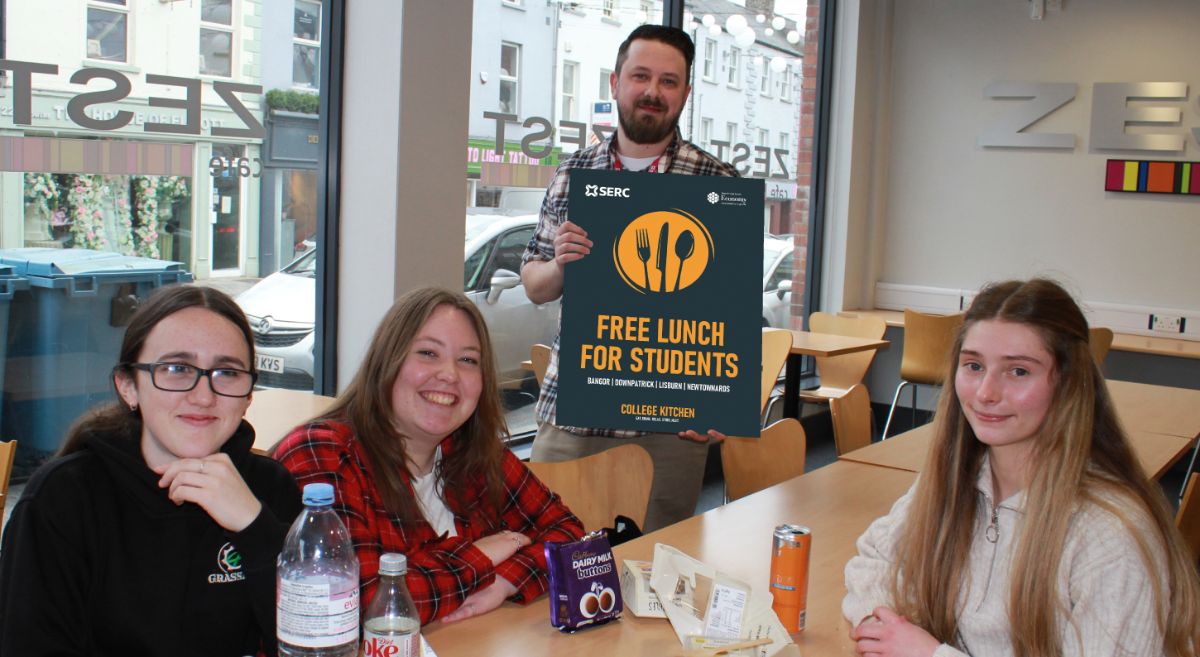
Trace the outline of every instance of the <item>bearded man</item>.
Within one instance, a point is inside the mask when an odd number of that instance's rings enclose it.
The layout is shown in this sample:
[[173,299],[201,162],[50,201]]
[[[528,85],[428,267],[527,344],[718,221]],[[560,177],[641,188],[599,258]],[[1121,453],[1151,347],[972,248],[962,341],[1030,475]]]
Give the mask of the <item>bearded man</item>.
[[[635,29],[620,46],[610,86],[618,111],[618,128],[607,140],[576,152],[561,163],[549,185],[537,229],[524,254],[521,276],[528,297],[535,303],[545,303],[562,297],[565,266],[588,255],[593,244],[584,230],[567,219],[568,178],[572,169],[602,169],[717,176],[738,176],[734,168],[680,137],[678,122],[691,88],[689,83],[695,51],[691,38],[681,29],[657,25],[642,25]],[[654,477],[644,530],[652,531],[692,516],[700,493],[709,440],[720,440],[724,436],[711,429],[705,436],[691,430],[674,435],[625,430],[557,426],[556,421],[560,339],[556,336],[535,412],[540,427],[531,452],[533,461],[558,461],[579,458],[630,442],[646,447],[654,463]]]

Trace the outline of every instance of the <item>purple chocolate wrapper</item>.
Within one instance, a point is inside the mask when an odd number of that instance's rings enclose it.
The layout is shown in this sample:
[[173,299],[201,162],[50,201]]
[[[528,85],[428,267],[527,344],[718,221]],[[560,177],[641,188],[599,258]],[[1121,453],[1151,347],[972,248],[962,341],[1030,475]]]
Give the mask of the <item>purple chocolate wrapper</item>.
[[563,632],[572,632],[582,627],[601,624],[619,618],[623,605],[620,592],[619,576],[609,543],[603,532],[595,532],[573,542],[547,542],[544,546],[549,572],[550,624]]

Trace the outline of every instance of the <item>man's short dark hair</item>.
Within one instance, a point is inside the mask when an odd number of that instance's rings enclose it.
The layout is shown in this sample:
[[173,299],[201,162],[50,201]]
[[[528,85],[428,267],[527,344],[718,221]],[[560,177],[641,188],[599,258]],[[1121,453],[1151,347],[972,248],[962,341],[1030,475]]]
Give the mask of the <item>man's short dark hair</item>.
[[694,60],[695,50],[694,44],[690,36],[684,31],[678,28],[662,25],[644,24],[634,29],[619,47],[616,63],[616,72],[618,76],[627,57],[630,46],[636,39],[658,41],[675,48],[683,55],[686,63],[686,81],[690,84],[692,64]]

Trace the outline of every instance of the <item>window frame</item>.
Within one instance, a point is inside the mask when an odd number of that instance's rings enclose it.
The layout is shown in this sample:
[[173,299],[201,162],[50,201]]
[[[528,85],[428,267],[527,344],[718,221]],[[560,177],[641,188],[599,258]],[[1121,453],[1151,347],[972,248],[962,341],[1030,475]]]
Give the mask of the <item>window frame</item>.
[[617,20],[617,0],[602,0],[601,5],[601,14],[603,18],[613,21]]
[[[502,95],[500,99],[500,109],[515,114],[520,114],[521,105],[520,88],[520,77],[522,61],[522,45],[517,43],[502,40],[498,78],[499,82],[497,89],[498,95],[503,90],[505,83],[512,84],[512,92],[511,108],[504,108]],[[515,51],[514,70],[507,75],[503,66],[505,48],[511,48]]]
[[731,46],[727,52],[727,67],[726,83],[729,88],[738,89],[742,89],[741,70],[741,49],[735,46]]
[[612,101],[611,88],[611,77],[614,72],[612,69],[601,68],[599,71],[599,92],[597,97],[599,101],[606,102]]
[[772,72],[770,68],[770,60],[766,55],[762,55],[759,73],[759,93],[764,97],[772,97]]
[[[294,89],[312,92],[320,92],[322,81],[320,77],[321,43],[322,27],[325,20],[324,14],[324,4],[318,0],[307,0],[317,5],[320,12],[317,17],[318,21],[315,40],[310,40],[296,36],[294,26],[292,35],[293,49],[293,68],[292,85]],[[296,46],[312,48],[316,50],[318,67],[317,82],[316,86],[298,83],[295,79],[295,50]]]
[[[87,0],[83,14],[85,43],[84,48],[84,59],[89,62],[96,62],[110,65],[114,64],[133,65],[132,41],[131,37],[133,22],[133,13],[130,9],[129,2],[122,0]],[[125,25],[124,59],[118,60],[91,56],[88,45],[88,32],[89,14],[92,10],[103,11],[123,16]]]
[[701,119],[700,138],[700,142],[705,150],[712,151],[712,140],[715,127],[713,118],[703,117]]
[[701,74],[702,79],[708,82],[716,83],[716,76],[718,49],[718,45],[716,40],[711,38],[706,38],[704,44],[704,50],[702,59]]
[[[560,81],[561,119],[574,121],[578,115],[580,96],[580,62],[563,59],[562,77]],[[569,90],[566,80],[568,70],[572,71],[571,82],[571,87]],[[567,105],[570,100],[569,112]]]
[[[197,27],[198,31],[197,70],[199,76],[207,78],[230,79],[236,79],[238,57],[237,36],[238,12],[238,3],[234,0],[230,0],[230,24],[224,24],[203,20],[203,0],[201,0],[198,9],[200,13]],[[205,30],[213,32],[223,32],[228,34],[230,39],[229,62],[229,75],[205,71],[199,59],[204,56],[202,49],[202,37]]]

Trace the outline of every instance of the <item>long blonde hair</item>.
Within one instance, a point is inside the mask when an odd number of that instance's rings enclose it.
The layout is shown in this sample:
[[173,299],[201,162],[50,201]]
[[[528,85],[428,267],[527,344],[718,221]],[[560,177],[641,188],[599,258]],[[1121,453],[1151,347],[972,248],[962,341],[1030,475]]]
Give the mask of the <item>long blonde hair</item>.
[[479,339],[482,387],[475,411],[454,433],[454,449],[445,455],[437,471],[449,508],[460,513],[478,500],[465,498],[466,491],[483,489],[482,502],[498,513],[504,496],[501,466],[508,431],[499,394],[494,353],[486,324],[477,307],[463,293],[435,287],[426,287],[409,292],[396,301],[378,326],[360,368],[347,388],[322,418],[349,423],[363,446],[384,506],[393,514],[406,521],[424,518],[407,480],[408,460],[404,438],[393,425],[392,387],[419,331],[436,309],[444,305],[460,310],[468,317]]
[[[1141,558],[1151,576],[1158,626],[1164,636],[1164,652],[1171,656],[1194,657],[1200,642],[1200,582],[1192,555],[1179,536],[1161,491],[1142,471],[1117,420],[1102,374],[1089,353],[1087,321],[1070,295],[1054,281],[1035,279],[991,284],[974,299],[952,348],[935,424],[935,436],[899,540],[890,584],[897,611],[944,643],[956,643],[960,598],[966,575],[978,501],[975,485],[987,447],[976,438],[964,415],[953,384],[965,334],[980,320],[998,320],[1026,325],[1038,332],[1054,359],[1057,386],[1049,410],[1035,440],[1023,510],[1023,526],[1038,530],[1019,532],[1012,564],[1008,610],[1013,651],[1019,657],[1062,657],[1060,622],[1070,614],[1058,601],[1059,566],[1075,510],[1093,504],[1119,518],[1138,545]],[[1163,590],[1157,573],[1165,565],[1167,590]]]

